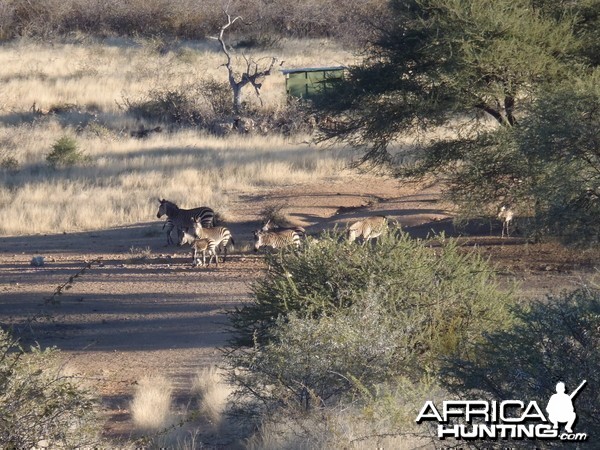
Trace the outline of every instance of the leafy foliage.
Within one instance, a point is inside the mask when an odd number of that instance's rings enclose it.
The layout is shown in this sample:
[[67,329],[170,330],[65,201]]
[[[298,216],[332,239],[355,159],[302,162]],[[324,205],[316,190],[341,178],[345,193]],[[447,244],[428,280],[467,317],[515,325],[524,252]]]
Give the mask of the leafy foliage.
[[535,103],[531,114],[518,130],[516,138],[521,155],[535,168],[535,173],[525,179],[530,186],[530,197],[534,199],[538,226],[571,242],[589,245],[600,242],[600,224],[597,219],[600,215],[600,72],[567,86],[561,86],[546,93]]
[[0,441],[5,449],[36,448],[39,441],[45,440],[50,447],[71,449],[91,446],[98,441],[99,426],[93,410],[97,404],[89,392],[81,388],[69,377],[61,375],[56,364],[57,351],[53,350],[42,350],[38,347],[32,348],[30,352],[25,352],[5,331],[0,329]]
[[567,242],[588,245],[600,242],[600,225],[597,220],[600,214],[600,85],[595,75],[565,86],[561,85],[544,93],[530,106],[530,113],[514,128],[502,128],[480,134],[477,138],[458,140],[451,142],[441,141],[431,146],[425,157],[412,167],[401,169],[403,175],[420,175],[430,172],[440,172],[446,176],[449,184],[448,195],[469,214],[494,215],[499,204],[512,205],[519,215],[529,217],[527,232],[538,235],[549,233],[560,236]]
[[[585,0],[572,2],[558,1],[509,0],[469,2],[457,0],[392,1],[392,12],[363,64],[350,69],[349,80],[330,96],[325,96],[316,106],[334,117],[322,127],[322,139],[340,138],[365,149],[364,161],[394,165],[399,176],[421,176],[432,173],[447,182],[449,197],[461,207],[463,216],[495,216],[500,205],[509,204],[522,217],[527,217],[526,229],[537,238],[546,233],[558,234],[569,242],[596,243],[600,240],[596,217],[600,214],[598,167],[598,83],[596,41],[599,10],[597,2]],[[425,130],[444,125],[450,136],[424,139],[417,132],[418,148],[413,154],[389,152],[389,145],[402,133]]]
[[518,307],[516,311],[517,319],[515,326],[510,329],[492,333],[476,346],[477,358],[473,360],[455,359],[449,363],[445,371],[453,391],[468,398],[486,396],[492,399],[511,399],[536,400],[539,405],[545,405],[555,390],[556,382],[563,381],[570,393],[585,379],[588,383],[575,400],[578,419],[577,430],[593,436],[600,432],[600,390],[600,358],[597,350],[600,343],[600,292],[586,289],[580,289],[571,293],[548,297],[547,301],[538,301],[528,305]]
[[461,252],[454,241],[443,242],[438,249],[393,232],[379,239],[376,245],[361,246],[342,240],[340,234],[324,234],[318,241],[311,240],[300,250],[267,255],[269,269],[265,278],[254,283],[254,302],[230,313],[235,335],[228,357],[231,365],[240,369],[233,377],[240,388],[241,398],[251,399],[270,409],[283,405],[304,408],[334,404],[350,392],[369,391],[379,384],[401,375],[415,381],[438,371],[440,357],[450,355],[469,355],[474,343],[481,340],[484,333],[507,326],[511,321],[507,306],[512,302],[512,294],[499,289],[491,268],[477,255]]
[[382,162],[391,160],[386,146],[400,133],[451,122],[457,116],[482,111],[502,125],[513,127],[523,107],[532,99],[537,87],[568,76],[580,64],[576,53],[580,42],[575,38],[571,21],[567,13],[559,20],[543,11],[533,12],[530,0],[494,0],[474,2],[451,0],[414,0],[408,1],[393,1],[389,22],[384,24],[379,38],[369,50],[365,64],[350,68],[348,82],[317,106],[334,116],[335,120],[323,127],[323,138],[342,138],[368,149],[366,159]]
[[78,148],[77,142],[74,138],[65,135],[57,140],[52,146],[52,150],[46,157],[48,164],[54,169],[62,167],[69,167],[77,164],[86,162],[88,159]]

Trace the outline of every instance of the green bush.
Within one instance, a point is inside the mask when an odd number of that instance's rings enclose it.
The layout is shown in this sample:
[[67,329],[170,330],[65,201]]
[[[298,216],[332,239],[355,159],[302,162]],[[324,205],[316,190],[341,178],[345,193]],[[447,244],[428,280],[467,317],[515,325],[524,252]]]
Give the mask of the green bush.
[[94,407],[98,405],[91,394],[77,385],[72,378],[60,374],[56,350],[42,350],[38,347],[34,347],[26,353],[6,332],[0,329],[0,440],[3,449],[28,449],[36,447],[39,441],[45,440],[50,448],[62,448],[69,449],[90,446],[98,442],[100,427],[94,412]]
[[59,138],[52,147],[52,151],[46,156],[46,160],[51,167],[55,169],[62,167],[69,167],[81,163],[87,162],[88,158],[82,152],[78,150],[78,145],[76,140],[69,136],[64,136]]
[[452,356],[470,357],[475,344],[482,341],[486,333],[509,327],[511,319],[512,294],[500,289],[490,266],[478,255],[461,251],[454,241],[443,241],[436,248],[433,242],[414,241],[404,234],[389,233],[373,245],[361,246],[347,241],[338,233],[322,235],[319,240],[309,239],[300,250],[279,252],[266,256],[269,267],[266,276],[253,285],[254,300],[230,313],[234,334],[227,356],[233,381],[239,387],[237,403],[247,411],[274,411],[282,406],[305,410],[315,407],[330,407],[346,400],[353,394],[367,398],[378,387],[401,377],[416,383],[438,373],[442,359]]
[[467,344],[482,332],[504,325],[509,316],[505,307],[512,297],[510,293],[500,290],[492,269],[478,254],[461,251],[455,241],[442,239],[438,248],[428,242],[413,240],[406,234],[389,233],[379,239],[376,245],[361,246],[348,242],[339,233],[325,233],[318,239],[309,239],[300,252],[287,251],[267,255],[268,274],[253,285],[254,301],[233,311],[230,316],[235,332],[234,346],[252,345],[255,339],[261,344],[269,341],[271,331],[279,317],[295,312],[307,317],[317,318],[348,306],[371,291],[373,286],[386,293],[382,300],[392,317],[410,312],[423,332],[421,344],[423,349],[436,349],[438,353],[455,352],[462,353],[467,350]]
[[[516,312],[517,320],[511,329],[491,333],[484,341],[477,344],[474,350],[475,358],[468,360],[461,358],[451,360],[444,371],[447,385],[462,398],[478,398],[487,397],[493,400],[518,399],[525,401],[536,401],[545,407],[551,395],[555,393],[556,382],[563,381],[569,393],[585,379],[588,383],[574,401],[578,419],[576,432],[584,432],[591,436],[597,436],[600,432],[600,341],[600,290],[580,289],[571,293],[548,297],[545,301],[538,301],[518,308]],[[528,449],[533,444],[529,440]]]

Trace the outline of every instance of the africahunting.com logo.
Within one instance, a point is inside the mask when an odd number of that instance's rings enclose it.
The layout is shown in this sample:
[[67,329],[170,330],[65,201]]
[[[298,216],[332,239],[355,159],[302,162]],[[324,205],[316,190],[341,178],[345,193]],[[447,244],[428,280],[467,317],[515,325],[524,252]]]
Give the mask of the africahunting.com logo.
[[415,420],[419,424],[425,422],[437,422],[437,434],[440,439],[448,438],[477,440],[486,439],[537,439],[571,441],[585,441],[588,437],[586,433],[573,431],[577,416],[572,402],[586,384],[585,379],[570,395],[565,392],[565,383],[559,382],[556,386],[556,393],[552,395],[545,408],[546,416],[536,401],[524,402],[520,400],[489,401],[485,400],[462,401],[443,401],[440,409],[431,401],[426,401]]

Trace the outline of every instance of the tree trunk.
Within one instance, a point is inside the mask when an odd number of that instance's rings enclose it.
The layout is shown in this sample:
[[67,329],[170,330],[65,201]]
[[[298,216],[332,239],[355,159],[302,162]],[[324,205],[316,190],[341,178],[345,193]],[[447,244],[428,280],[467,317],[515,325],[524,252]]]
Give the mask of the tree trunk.
[[233,97],[233,109],[235,114],[239,114],[241,112],[242,108],[242,87],[241,85],[236,83],[237,84],[232,85]]

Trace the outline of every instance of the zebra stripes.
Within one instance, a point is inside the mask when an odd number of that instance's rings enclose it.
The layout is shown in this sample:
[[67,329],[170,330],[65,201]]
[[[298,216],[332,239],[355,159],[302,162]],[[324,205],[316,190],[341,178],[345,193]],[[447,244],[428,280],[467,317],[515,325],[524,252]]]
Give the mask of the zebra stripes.
[[230,243],[233,250],[235,242],[231,233],[230,230],[225,227],[218,227],[206,228],[202,226],[202,222],[197,219],[192,219],[193,226],[187,230],[199,238],[205,238],[213,240],[217,243],[217,248],[219,251],[223,248],[224,254],[223,261],[225,261],[227,254],[227,249]]
[[162,229],[166,230],[167,238],[167,245],[174,243],[171,234],[174,229],[180,230],[192,226],[194,219],[198,220],[205,227],[210,227],[214,226],[214,211],[208,207],[200,207],[192,209],[181,209],[175,203],[162,199],[156,216],[160,218],[165,214],[168,218]]
[[284,231],[289,230],[294,231],[299,234],[300,238],[305,238],[306,236],[306,229],[300,226],[292,227],[280,227],[272,223],[270,219],[262,226],[261,231]]
[[256,253],[261,247],[266,246],[276,249],[282,248],[293,245],[299,248],[302,234],[294,229],[277,229],[270,231],[258,230],[254,232],[254,249]]
[[186,230],[182,230],[182,235],[179,241],[179,247],[188,244],[192,246],[193,256],[192,266],[195,267],[199,262],[199,253],[202,253],[202,266],[206,266],[206,254],[208,253],[209,257],[208,266],[215,257],[215,264],[218,268],[217,242],[214,240],[206,238],[198,238]]
[[349,241],[353,242],[360,237],[363,241],[363,245],[369,240],[379,237],[387,228],[387,217],[383,216],[373,216],[354,223],[348,228],[347,235]]

